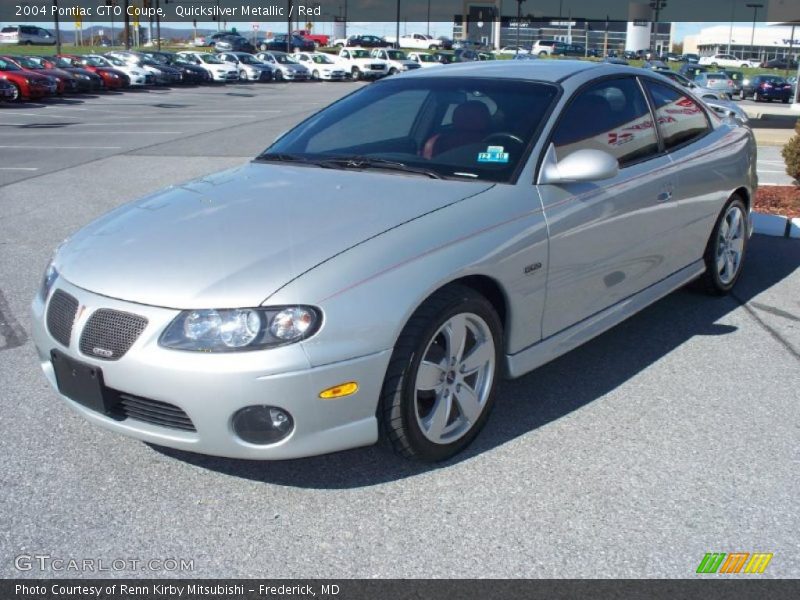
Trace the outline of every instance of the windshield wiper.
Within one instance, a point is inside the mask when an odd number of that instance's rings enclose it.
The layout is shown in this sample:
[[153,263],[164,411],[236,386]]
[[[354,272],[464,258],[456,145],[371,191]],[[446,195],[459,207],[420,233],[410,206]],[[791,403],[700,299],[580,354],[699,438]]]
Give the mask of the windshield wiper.
[[328,158],[321,161],[334,168],[336,167],[350,169],[376,169],[397,171],[423,175],[436,179],[442,179],[442,176],[434,171],[421,167],[416,167],[408,165],[402,162],[385,159],[362,156],[342,156],[338,157]]
[[328,165],[326,161],[313,159],[298,154],[286,153],[263,153],[255,158],[256,161],[271,162],[289,162],[319,166],[325,168],[335,168],[331,165]]

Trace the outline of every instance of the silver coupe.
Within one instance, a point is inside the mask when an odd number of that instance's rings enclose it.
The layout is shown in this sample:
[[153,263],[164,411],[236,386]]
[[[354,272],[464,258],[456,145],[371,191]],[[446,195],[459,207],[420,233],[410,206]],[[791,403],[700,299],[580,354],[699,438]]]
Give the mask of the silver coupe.
[[653,71],[578,61],[498,61],[420,70],[364,87],[298,124],[247,165],[167,189],[119,208],[77,232],[57,250],[32,305],[35,340],[43,373],[69,407],[96,425],[158,445],[214,455],[253,459],[287,459],[384,442],[406,457],[429,461],[450,458],[473,440],[488,419],[498,378],[518,377],[580,345],[688,282],[698,280],[711,294],[727,294],[740,275],[751,229],[750,210],[757,184],[755,143],[751,130],[732,119],[722,119],[687,90]]

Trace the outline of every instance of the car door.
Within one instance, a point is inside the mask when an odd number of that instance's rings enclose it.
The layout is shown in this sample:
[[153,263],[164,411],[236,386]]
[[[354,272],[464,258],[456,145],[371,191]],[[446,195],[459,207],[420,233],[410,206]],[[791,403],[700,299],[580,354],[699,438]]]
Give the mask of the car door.
[[634,294],[668,276],[674,269],[669,257],[674,241],[669,237],[674,226],[674,204],[671,200],[672,176],[669,172],[670,160],[661,148],[647,99],[635,76],[602,79],[577,91],[561,113],[552,133],[548,150],[558,161],[580,149],[602,150],[618,159],[619,171],[614,178],[593,182],[538,185],[549,230],[550,244],[547,295],[543,324],[543,336],[548,337]]

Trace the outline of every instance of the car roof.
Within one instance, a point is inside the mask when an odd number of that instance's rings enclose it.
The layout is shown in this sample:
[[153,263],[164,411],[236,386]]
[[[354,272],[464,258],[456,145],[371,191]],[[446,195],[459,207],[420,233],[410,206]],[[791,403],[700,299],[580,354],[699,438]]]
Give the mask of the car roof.
[[[591,70],[606,71],[617,74],[627,70],[625,66],[574,60],[543,60],[539,61],[479,61],[449,65],[446,70],[436,70],[436,74],[420,69],[403,75],[406,77],[429,77],[460,76],[494,78],[504,78],[523,79],[556,83],[582,72]],[[641,69],[629,68],[634,73],[640,73]]]

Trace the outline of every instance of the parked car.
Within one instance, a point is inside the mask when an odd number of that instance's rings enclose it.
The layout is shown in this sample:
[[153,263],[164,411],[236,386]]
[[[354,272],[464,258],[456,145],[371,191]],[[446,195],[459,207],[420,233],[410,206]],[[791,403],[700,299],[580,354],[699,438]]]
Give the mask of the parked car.
[[362,48],[343,47],[340,51],[337,58],[337,64],[346,70],[354,80],[369,79],[374,80],[389,75],[389,65],[384,61],[373,57],[368,49]]
[[508,55],[513,56],[519,54],[529,54],[530,50],[521,46],[504,46],[495,53],[502,55]]
[[679,56],[680,63],[681,62],[696,64],[698,63],[700,58],[698,54],[690,53],[686,53]]
[[604,63],[620,65],[624,65],[626,66],[630,64],[626,59],[617,57],[612,57],[610,56],[603,59]]
[[785,79],[779,76],[768,74],[759,74],[744,80],[740,94],[740,99],[744,100],[751,96],[755,102],[779,100],[786,104],[792,101],[792,85]]
[[24,70],[35,72],[47,76],[55,78],[57,82],[57,94],[71,93],[75,93],[79,91],[79,85],[77,79],[74,74],[68,72],[46,67],[39,61],[23,56],[4,56],[3,58],[12,62]]
[[678,72],[679,74],[691,79],[694,79],[698,74],[703,73],[708,71],[710,69],[708,67],[697,64],[689,63],[684,63],[680,68]]
[[724,73],[720,72],[707,72],[703,73],[699,73],[695,78],[694,81],[701,87],[724,92],[730,97],[732,97],[734,89],[733,81]]
[[441,67],[442,63],[438,60],[434,54],[423,52],[412,52],[408,54],[408,59],[418,64],[423,68],[437,67]]
[[763,62],[759,65],[761,68],[785,70],[795,70],[798,68],[798,64],[796,61],[786,57],[777,58]]
[[662,60],[665,60],[669,62],[681,62],[682,59],[681,56],[676,53],[672,52],[667,52],[664,56],[663,54]]
[[11,25],[0,28],[0,44],[37,45],[56,45],[56,39],[55,35],[47,29],[31,25]]
[[323,34],[313,34],[309,31],[303,30],[297,30],[292,32],[294,35],[302,38],[313,43],[316,49],[323,47],[327,47],[330,42],[330,36]]
[[346,79],[349,74],[342,66],[340,66],[332,56],[326,53],[318,52],[302,52],[291,55],[295,61],[304,66],[310,71],[312,80],[341,81]]
[[380,37],[372,35],[357,35],[353,36],[350,36],[347,41],[346,46],[352,48],[383,48],[392,47],[393,44]]
[[453,62],[459,63],[464,62],[472,62],[480,60],[480,52],[476,50],[466,48],[459,48],[454,51],[453,58]]
[[92,55],[84,55],[84,58],[91,60],[93,65],[105,67],[125,73],[129,78],[129,85],[139,87],[153,83],[153,78],[148,77],[148,73],[143,66],[135,64],[128,63],[112,56]]
[[239,77],[238,70],[221,60],[217,55],[205,52],[185,51],[181,51],[176,54],[181,57],[186,61],[203,68],[208,72],[212,82],[219,82],[223,83],[227,82],[238,81]]
[[548,56],[552,56],[565,55],[567,50],[567,45],[563,42],[552,40],[539,40],[532,45],[531,53],[541,57]]
[[39,99],[56,94],[57,90],[57,80],[53,77],[51,77],[23,69],[10,59],[5,57],[0,57],[0,78],[4,79],[14,88],[14,92],[9,100],[16,101],[20,101],[24,99]]
[[438,51],[431,53],[434,57],[439,63],[444,65],[449,64],[455,62],[455,55],[454,51]]
[[94,73],[102,78],[104,83],[104,89],[109,90],[118,90],[129,85],[129,77],[122,71],[115,68],[111,68],[103,61],[82,56],[66,54],[61,54],[59,57],[70,61],[73,66],[81,67]]
[[704,100],[719,100],[726,101],[730,100],[730,93],[726,90],[717,90],[702,87],[694,81],[672,71],[659,71],[658,74],[671,80],[685,88],[690,90],[694,95]]
[[629,60],[639,60],[640,58],[639,54],[637,52],[633,51],[624,51],[622,55],[624,59]]
[[273,76],[275,81],[308,81],[311,77],[311,73],[307,67],[298,63],[287,53],[275,51],[269,52],[262,52],[255,55],[257,59],[267,64],[273,68]]
[[79,91],[84,92],[97,92],[105,90],[105,83],[104,79],[92,71],[75,65],[72,60],[57,56],[29,56],[26,57],[36,61],[41,61],[47,69],[53,68],[73,73],[77,77],[79,86]]
[[445,50],[453,50],[453,40],[446,36],[440,36],[436,39],[439,44],[440,49]]
[[273,37],[258,43],[257,49],[263,52],[270,51],[285,52],[289,44],[292,52],[312,52],[316,51],[315,43],[311,40],[295,35],[290,38],[285,34],[276,34]]
[[719,67],[742,68],[755,67],[759,67],[759,61],[754,61],[747,59],[737,58],[736,56],[728,54],[716,54],[709,56],[701,56],[697,64],[706,66]]
[[149,51],[143,54],[151,60],[157,63],[178,69],[181,73],[183,83],[188,84],[198,84],[207,83],[212,81],[211,75],[205,68],[193,63],[185,57],[172,52],[160,51]]
[[739,97],[738,96],[741,91],[742,87],[742,83],[745,77],[743,72],[735,70],[727,69],[723,69],[718,72],[727,76],[732,83],[732,88],[731,92],[734,97]]
[[421,65],[409,59],[405,52],[401,50],[388,48],[375,48],[370,53],[371,57],[378,59],[386,63],[389,69],[389,75],[394,75],[401,72],[410,71],[421,68]]
[[213,49],[216,45],[217,41],[224,39],[231,36],[242,37],[241,34],[236,31],[220,31],[206,37],[202,37],[198,39],[196,45],[209,46]]
[[664,61],[656,59],[648,60],[643,64],[643,68],[654,70],[658,71],[671,70],[670,68]]
[[742,273],[751,232],[750,205],[757,188],[755,139],[749,128],[713,116],[710,108],[656,73],[613,65],[559,61],[510,74],[506,63],[448,67],[447,77],[429,69],[365,86],[283,135],[251,163],[173,187],[118,208],[71,235],[55,253],[32,302],[31,334],[44,375],[69,408],[98,427],[160,446],[242,459],[288,459],[372,444],[380,438],[404,457],[427,461],[447,460],[470,445],[488,420],[498,379],[520,377],[587,341],[695,279],[714,296],[730,293]]
[[[244,82],[248,81],[265,82],[273,81],[276,69],[271,65],[265,63],[251,54],[242,52],[219,52],[218,56],[224,61],[235,66],[239,74],[239,80]],[[216,47],[219,48],[219,42]]]
[[250,41],[243,37],[238,35],[229,35],[218,39],[217,38],[214,48],[214,52],[241,52],[249,54],[255,52],[256,49]]

